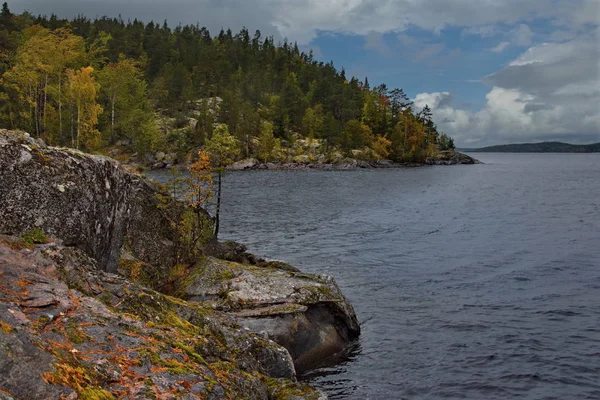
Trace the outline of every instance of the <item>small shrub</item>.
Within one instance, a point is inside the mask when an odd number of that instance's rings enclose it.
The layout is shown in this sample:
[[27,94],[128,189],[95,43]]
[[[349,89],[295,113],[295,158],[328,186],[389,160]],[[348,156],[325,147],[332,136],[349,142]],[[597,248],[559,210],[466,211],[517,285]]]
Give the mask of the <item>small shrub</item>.
[[36,244],[44,244],[49,242],[48,238],[45,232],[40,228],[37,227],[25,232],[21,236],[21,240],[24,245],[28,246],[32,246]]

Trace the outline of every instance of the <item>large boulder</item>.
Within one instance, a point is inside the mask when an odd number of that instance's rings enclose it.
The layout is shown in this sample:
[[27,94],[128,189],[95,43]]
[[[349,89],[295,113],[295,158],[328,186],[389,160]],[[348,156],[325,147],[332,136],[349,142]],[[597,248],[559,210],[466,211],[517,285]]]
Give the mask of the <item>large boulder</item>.
[[95,261],[80,250],[55,244],[41,245],[33,249],[22,249],[19,242],[7,237],[0,237],[0,381],[0,394],[17,399],[62,398],[168,398],[205,399],[237,398],[254,399],[278,398],[287,399],[323,399],[321,392],[297,383],[291,358],[286,350],[265,338],[240,329],[228,318],[201,304],[188,303],[139,286],[115,275],[99,271]]
[[100,269],[116,273],[122,248],[125,244],[137,258],[156,267],[163,274],[167,274],[172,246],[170,225],[163,211],[158,207],[157,190],[148,180],[127,172],[114,160],[107,157],[85,154],[76,150],[52,148],[24,133],[0,130],[0,233],[17,235],[36,227],[43,229],[47,234],[61,239],[68,245],[80,248],[97,261]]
[[175,284],[177,296],[188,300],[211,301],[217,309],[223,310],[252,332],[265,335],[287,349],[293,358],[297,371],[303,371],[315,366],[328,357],[340,352],[359,336],[360,328],[353,309],[333,279],[325,275],[315,275],[303,273],[285,263],[277,262],[264,262],[258,265],[243,264],[207,257],[199,262],[183,277]]
[[259,161],[256,159],[252,158],[248,158],[248,159],[241,160],[234,163],[227,167],[228,170],[232,170],[235,171],[251,169],[255,168],[259,165]]

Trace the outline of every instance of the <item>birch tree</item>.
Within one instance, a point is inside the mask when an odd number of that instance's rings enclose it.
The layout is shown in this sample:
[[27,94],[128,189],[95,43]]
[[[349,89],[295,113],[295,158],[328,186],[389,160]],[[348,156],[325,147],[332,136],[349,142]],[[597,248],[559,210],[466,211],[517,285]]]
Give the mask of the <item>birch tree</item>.
[[69,97],[75,109],[74,118],[77,121],[74,123],[75,129],[74,146],[79,149],[82,142],[88,149],[97,146],[100,133],[96,128],[98,121],[98,117],[103,111],[102,107],[96,102],[99,86],[92,75],[93,71],[93,67],[84,67],[77,71],[71,70],[68,71],[69,88]]

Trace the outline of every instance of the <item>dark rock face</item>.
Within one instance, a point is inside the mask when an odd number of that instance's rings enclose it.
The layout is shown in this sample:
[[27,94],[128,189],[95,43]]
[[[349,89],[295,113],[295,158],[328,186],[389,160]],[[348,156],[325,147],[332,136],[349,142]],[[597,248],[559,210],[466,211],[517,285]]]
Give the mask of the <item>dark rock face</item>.
[[[0,237],[0,393],[19,399],[56,398],[108,398],[109,394],[121,398],[201,398],[205,399],[238,398],[258,399],[275,398],[318,399],[321,393],[309,387],[295,383],[295,372],[291,357],[285,349],[268,340],[235,327],[232,320],[202,305],[185,302],[136,285],[118,276],[99,271],[95,261],[77,249],[54,244],[39,246],[34,249],[17,250],[12,238]],[[289,393],[279,393],[284,386]]]
[[122,247],[126,241],[135,256],[144,262],[161,267],[167,265],[170,247],[168,223],[156,205],[155,188],[144,179],[123,170],[116,161],[109,158],[84,154],[75,150],[46,147],[43,142],[34,140],[26,134],[0,130],[0,233],[19,234],[35,227],[40,227],[51,236],[60,238],[68,245],[76,246],[98,261],[98,266],[105,271],[116,272]]

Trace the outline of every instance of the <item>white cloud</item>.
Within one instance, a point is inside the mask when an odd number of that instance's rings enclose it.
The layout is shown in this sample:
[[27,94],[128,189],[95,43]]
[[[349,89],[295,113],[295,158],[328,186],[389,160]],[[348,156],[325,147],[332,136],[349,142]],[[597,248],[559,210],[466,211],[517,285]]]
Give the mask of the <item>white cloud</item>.
[[510,44],[510,42],[501,42],[495,47],[490,50],[493,52],[500,53],[504,51]]
[[512,45],[522,47],[528,46],[532,44],[533,35],[534,35],[528,25],[524,24],[520,24],[504,35],[510,40],[501,42],[494,48],[490,49],[492,52],[501,53],[507,48]]
[[515,28],[511,34],[514,43],[518,46],[529,46],[532,42],[533,33],[527,24],[520,24]]
[[486,104],[479,112],[472,112],[455,107],[449,92],[421,93],[415,97],[415,106],[419,108],[427,104],[432,108],[435,120],[441,130],[454,136],[458,144],[463,146],[513,142],[557,139],[578,142],[600,141],[600,55],[595,34],[589,34],[565,43],[549,43],[532,47],[501,70],[487,76],[485,80],[492,88],[486,96]]
[[463,29],[462,34],[463,36],[470,35],[480,36],[485,38],[490,37],[498,36],[501,32],[497,26],[493,25],[483,25],[481,26],[474,26]]

